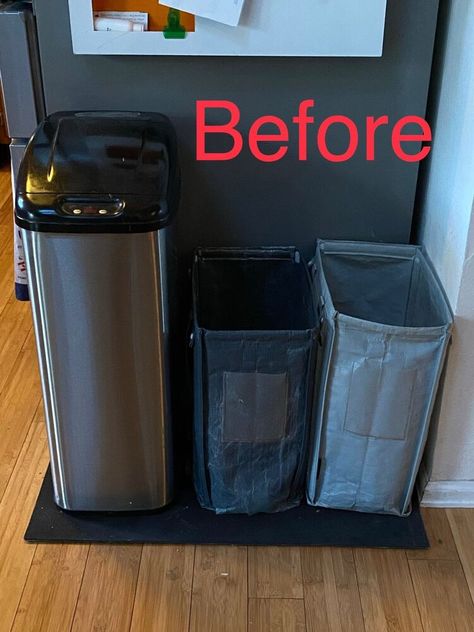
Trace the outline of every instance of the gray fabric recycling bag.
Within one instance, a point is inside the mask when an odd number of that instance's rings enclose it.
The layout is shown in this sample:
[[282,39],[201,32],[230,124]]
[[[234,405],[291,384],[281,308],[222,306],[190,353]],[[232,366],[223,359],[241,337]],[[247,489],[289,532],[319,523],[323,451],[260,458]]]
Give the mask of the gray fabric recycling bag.
[[434,402],[450,336],[453,319],[447,299],[431,264],[423,250],[417,246],[335,241],[319,241],[311,268],[318,311],[321,319],[321,348],[318,355],[316,416],[308,475],[307,498],[309,504],[340,509],[407,515],[411,509],[411,498],[426,440]]
[[309,435],[314,387],[317,322],[308,268],[294,248],[261,248],[257,249],[201,249],[196,252],[193,269],[194,331],[194,480],[199,504],[218,513],[248,513],[282,511],[298,505],[304,497]]

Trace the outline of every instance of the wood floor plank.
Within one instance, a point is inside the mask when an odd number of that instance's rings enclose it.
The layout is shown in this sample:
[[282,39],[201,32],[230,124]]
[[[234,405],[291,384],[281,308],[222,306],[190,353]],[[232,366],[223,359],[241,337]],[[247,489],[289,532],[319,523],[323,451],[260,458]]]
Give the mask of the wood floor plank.
[[0,234],[2,233],[2,229],[9,226],[13,227],[13,204],[11,191],[4,190],[0,192]]
[[247,547],[213,546],[196,546],[191,611],[190,632],[247,632]]
[[0,393],[1,393],[18,357],[21,350],[32,327],[32,322],[30,306],[28,302],[23,302],[16,300],[12,295],[0,316]]
[[[13,228],[8,224],[4,223],[4,224],[0,223],[0,255],[9,244],[9,243],[12,238]],[[6,271],[2,271],[3,273]]]
[[404,550],[388,550],[356,549],[354,553],[363,614],[366,632],[423,632],[421,621],[413,588],[407,559]]
[[7,189],[2,183],[1,173],[0,175],[0,252],[3,248],[5,239],[12,236],[14,223],[13,218],[13,199],[9,179]]
[[306,632],[305,619],[304,601],[299,599],[255,599],[249,599],[249,624],[248,628],[249,632]]
[[301,555],[306,615],[306,627],[308,632],[319,632],[323,630],[330,632],[365,632],[364,623],[362,613],[356,569],[352,550],[348,548],[323,548],[309,547],[301,549]]
[[189,625],[195,547],[190,545],[178,547],[174,545],[164,546],[145,545],[143,549],[132,619],[131,632],[187,632]]
[[0,227],[1,242],[0,243],[0,260],[3,264],[0,268],[0,278],[10,276],[13,271],[13,258],[9,259],[9,255],[13,255],[14,235],[13,225],[9,224],[2,224]]
[[418,604],[424,629],[430,632],[471,632],[474,628],[474,607],[460,561],[432,560],[409,560],[410,568]]
[[423,518],[430,544],[430,548],[418,550],[407,550],[407,559],[459,560],[458,553],[446,512],[444,509],[423,507],[421,510]]
[[46,544],[37,546],[20,604],[16,615],[12,632],[63,632],[69,630],[72,623],[88,553],[89,545]]
[[248,556],[249,572],[249,598],[295,598],[299,599],[304,598],[300,551],[297,547],[249,547]]
[[141,545],[97,545],[91,546],[82,582],[71,632],[128,632],[130,626],[139,570],[140,558],[142,549]]
[[2,168],[0,171],[0,223],[6,223],[12,220],[7,216],[7,212],[11,211],[12,205],[12,196],[11,177],[10,170]]
[[13,219],[13,201],[9,178],[7,181],[7,187],[3,182],[4,178],[2,178],[3,174],[0,172],[0,253],[3,250],[6,240],[13,237],[13,228],[14,224]]
[[9,226],[13,226],[13,198],[11,190],[9,186],[7,189],[3,188],[0,192],[0,227]]
[[7,484],[28,431],[29,426],[39,406],[41,398],[39,373],[32,329],[15,362],[1,393],[0,404],[0,429],[1,433],[0,452],[0,500],[3,496]]
[[0,632],[10,632],[35,551],[35,546],[24,542],[23,536],[30,518],[48,462],[48,457],[45,426],[39,416],[32,423],[0,505]]
[[447,509],[447,516],[459,554],[460,558],[468,584],[472,599],[474,600],[474,509]]

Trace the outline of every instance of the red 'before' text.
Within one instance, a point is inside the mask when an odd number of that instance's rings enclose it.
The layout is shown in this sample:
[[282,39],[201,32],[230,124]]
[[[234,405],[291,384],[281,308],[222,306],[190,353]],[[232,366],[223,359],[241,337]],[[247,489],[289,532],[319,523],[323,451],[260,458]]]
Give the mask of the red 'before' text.
[[[292,118],[290,126],[278,116],[270,115],[261,116],[252,123],[248,133],[248,147],[253,156],[259,161],[269,163],[278,161],[284,158],[288,151],[290,140],[294,136],[298,146],[298,159],[305,162],[308,158],[308,153],[317,149],[322,157],[329,162],[337,163],[350,161],[358,150],[362,134],[353,120],[343,115],[330,116],[316,126],[314,113],[315,101],[310,99],[301,102],[296,115]],[[196,102],[196,157],[198,161],[229,161],[238,157],[244,146],[244,137],[238,126],[241,116],[239,107],[231,101],[223,100],[201,100]],[[363,133],[365,137],[365,157],[367,161],[376,161],[376,140],[378,130],[385,126],[391,126],[391,146],[394,153],[400,160],[407,162],[418,162],[426,158],[432,148],[425,143],[430,143],[432,139],[431,129],[427,121],[417,115],[405,116],[392,124],[385,114],[379,117],[367,116]],[[333,126],[344,126],[347,136],[347,144],[343,151],[336,153],[328,147],[328,133]],[[212,135],[226,135],[230,141],[231,148],[222,152],[210,152],[206,150],[206,139]],[[211,124],[207,122],[207,114],[213,110],[223,110],[228,113],[228,121],[223,124]],[[415,152],[410,153],[406,151],[410,143],[416,143]],[[417,133],[412,130],[415,126]]]

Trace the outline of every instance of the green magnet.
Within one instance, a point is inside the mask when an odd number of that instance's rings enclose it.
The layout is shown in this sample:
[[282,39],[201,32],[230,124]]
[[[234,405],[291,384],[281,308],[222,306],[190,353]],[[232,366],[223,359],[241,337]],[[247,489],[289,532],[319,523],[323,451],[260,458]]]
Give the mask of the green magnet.
[[186,31],[184,27],[180,21],[180,11],[175,9],[170,9],[168,15],[167,21],[167,25],[164,29],[163,33],[165,38],[170,39],[184,39],[186,36]]

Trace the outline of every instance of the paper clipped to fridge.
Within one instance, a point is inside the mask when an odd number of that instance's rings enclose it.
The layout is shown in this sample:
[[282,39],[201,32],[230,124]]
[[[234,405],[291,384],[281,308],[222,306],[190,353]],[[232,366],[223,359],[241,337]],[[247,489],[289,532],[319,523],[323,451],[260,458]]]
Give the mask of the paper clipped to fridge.
[[135,11],[94,11],[94,26],[95,30],[111,31],[115,30],[120,31],[126,30],[141,31],[148,31],[148,13]]
[[227,25],[234,26],[238,25],[245,0],[160,0],[160,4],[191,13],[195,15],[217,21]]

